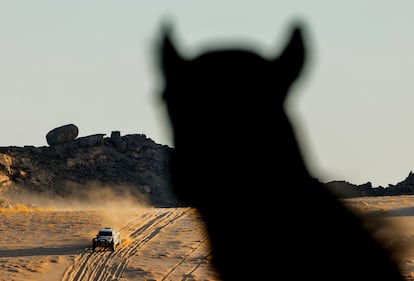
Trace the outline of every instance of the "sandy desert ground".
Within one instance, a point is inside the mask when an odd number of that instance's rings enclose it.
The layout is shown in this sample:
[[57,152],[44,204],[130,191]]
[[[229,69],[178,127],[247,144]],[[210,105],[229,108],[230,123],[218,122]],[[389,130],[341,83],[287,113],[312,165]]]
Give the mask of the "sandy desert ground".
[[[72,208],[64,207],[60,209],[56,207],[52,208],[29,207],[19,203],[12,207],[0,209],[0,280],[14,281],[43,280],[47,281],[60,280],[64,281],[85,280],[123,280],[220,280],[210,266],[210,253],[208,237],[205,233],[201,219],[194,208],[163,208],[135,207],[119,202],[117,204],[97,209],[90,210],[79,207]],[[122,242],[113,253],[110,249],[99,249],[93,253],[91,248],[92,240],[99,228],[108,226],[117,228],[121,231]]]
[[[211,254],[208,237],[205,232],[203,223],[195,208],[162,208],[140,207],[122,202],[116,202],[90,209],[79,206],[56,206],[50,207],[30,206],[26,204],[15,204],[6,208],[0,208],[0,280],[14,281],[50,281],[59,280],[64,281],[87,280],[119,281],[148,280],[186,280],[190,281],[213,280],[221,280],[211,267]],[[381,217],[390,222],[390,227],[380,230],[380,234],[385,244],[391,245],[397,243],[403,245],[402,262],[401,266],[408,281],[414,276],[414,196],[396,196],[394,197],[369,197],[348,199],[344,201],[361,215]],[[95,252],[91,251],[91,241],[98,229],[107,226],[116,227],[121,231],[122,243],[114,253],[110,250],[100,250]]]

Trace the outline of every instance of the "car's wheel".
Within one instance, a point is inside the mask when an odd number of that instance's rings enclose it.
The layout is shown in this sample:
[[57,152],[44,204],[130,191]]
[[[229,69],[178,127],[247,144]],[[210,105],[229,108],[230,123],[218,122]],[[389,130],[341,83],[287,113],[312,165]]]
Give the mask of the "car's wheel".
[[112,252],[113,251],[117,250],[116,249],[116,243],[112,242],[111,245]]

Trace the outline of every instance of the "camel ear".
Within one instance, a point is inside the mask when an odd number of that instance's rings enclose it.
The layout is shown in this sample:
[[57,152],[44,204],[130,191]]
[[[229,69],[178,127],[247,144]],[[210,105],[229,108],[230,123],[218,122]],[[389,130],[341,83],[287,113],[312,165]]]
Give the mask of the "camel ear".
[[273,62],[280,72],[277,73],[283,73],[283,78],[289,86],[297,78],[298,78],[303,68],[306,59],[304,39],[303,36],[303,31],[301,26],[297,25],[293,29],[290,37],[283,51]]
[[179,53],[176,49],[171,39],[171,35],[172,31],[171,25],[167,25],[165,24],[163,28],[163,32],[162,36],[160,49],[161,53],[161,67],[167,80],[172,78],[177,75],[184,66],[185,60],[181,57]]

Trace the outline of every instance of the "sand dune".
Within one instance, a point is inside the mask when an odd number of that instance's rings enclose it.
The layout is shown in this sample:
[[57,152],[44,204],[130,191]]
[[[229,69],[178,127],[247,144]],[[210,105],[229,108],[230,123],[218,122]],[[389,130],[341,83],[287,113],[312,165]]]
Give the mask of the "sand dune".
[[[205,232],[203,223],[195,208],[163,208],[137,207],[119,203],[109,207],[89,209],[78,206],[74,208],[62,207],[28,207],[22,204],[0,209],[0,280],[26,281],[31,280],[65,281],[86,280],[120,280],[124,281],[143,280],[221,280],[211,267],[211,254],[208,237]],[[348,199],[344,201],[362,216],[380,217],[389,222],[388,227],[379,229],[379,235],[386,245],[402,245],[401,269],[409,281],[414,273],[414,196],[397,196],[393,197],[371,197]],[[95,252],[91,251],[91,241],[98,229],[107,225],[121,229],[122,243],[114,252],[105,249]]]

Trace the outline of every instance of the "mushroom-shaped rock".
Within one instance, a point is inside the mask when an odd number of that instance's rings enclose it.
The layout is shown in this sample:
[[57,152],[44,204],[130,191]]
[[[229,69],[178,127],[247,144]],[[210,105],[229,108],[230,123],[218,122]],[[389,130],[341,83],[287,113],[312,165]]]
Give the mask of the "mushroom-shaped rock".
[[48,132],[46,136],[47,143],[51,146],[52,146],[72,141],[77,137],[79,132],[78,127],[73,124],[68,124],[56,128]]

